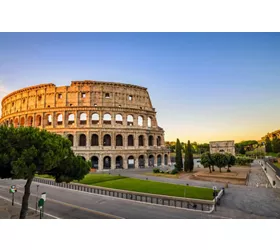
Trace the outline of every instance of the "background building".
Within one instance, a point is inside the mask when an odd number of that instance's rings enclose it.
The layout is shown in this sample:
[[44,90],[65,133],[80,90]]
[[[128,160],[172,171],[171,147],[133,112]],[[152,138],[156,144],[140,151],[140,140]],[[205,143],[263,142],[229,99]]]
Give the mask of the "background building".
[[0,124],[12,125],[16,127],[21,126],[32,126],[44,129],[61,135],[67,138],[71,141],[74,152],[88,160],[92,160],[92,168],[100,170],[104,169],[127,168],[142,168],[150,166],[170,165],[170,154],[168,149],[165,145],[164,136],[164,130],[157,125],[156,112],[152,105],[147,89],[143,87],[134,85],[118,83],[94,81],[85,80],[87,81],[72,81],[70,86],[66,86],[58,87],[53,84],[44,84],[33,86],[16,91],[3,98],[2,103],[2,116],[0,120]]
[[221,153],[225,152],[226,153],[230,153],[234,155],[235,155],[235,145],[233,140],[228,140],[230,141],[213,141],[209,143],[210,145],[210,153]]

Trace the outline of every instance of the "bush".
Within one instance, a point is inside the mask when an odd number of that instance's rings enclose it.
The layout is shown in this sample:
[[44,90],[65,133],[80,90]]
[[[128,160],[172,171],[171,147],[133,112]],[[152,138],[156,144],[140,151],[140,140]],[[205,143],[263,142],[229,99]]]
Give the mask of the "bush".
[[171,171],[172,176],[173,175],[174,175],[180,172],[175,168]]
[[278,152],[277,157],[280,158],[280,153],[279,154]]
[[160,169],[158,168],[154,168],[153,171],[153,173],[160,173]]
[[236,165],[250,165],[250,162],[251,164],[254,160],[253,158],[247,157],[236,157]]

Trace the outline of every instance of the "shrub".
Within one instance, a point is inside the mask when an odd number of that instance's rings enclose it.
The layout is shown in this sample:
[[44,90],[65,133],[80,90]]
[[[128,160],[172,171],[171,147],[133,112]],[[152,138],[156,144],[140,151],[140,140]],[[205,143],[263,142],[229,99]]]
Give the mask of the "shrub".
[[279,154],[278,152],[277,157],[280,158],[280,153]]
[[153,171],[153,173],[160,173],[160,169],[158,168],[154,168]]
[[236,165],[250,165],[250,162],[251,164],[254,160],[253,158],[247,157],[236,157]]
[[174,175],[178,173],[179,172],[175,167],[171,172],[172,175]]

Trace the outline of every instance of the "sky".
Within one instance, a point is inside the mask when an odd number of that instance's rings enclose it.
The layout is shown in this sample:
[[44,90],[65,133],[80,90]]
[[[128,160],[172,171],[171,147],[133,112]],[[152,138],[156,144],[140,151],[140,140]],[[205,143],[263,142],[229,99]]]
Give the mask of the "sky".
[[53,83],[58,86],[69,85],[74,80],[96,80],[128,83],[147,87],[153,104],[157,112],[158,125],[165,129],[165,141],[173,141],[177,138],[184,142],[188,140],[201,143],[218,140],[234,140],[238,142],[244,140],[258,140],[266,134],[280,128],[280,117],[279,113],[280,101],[280,33],[0,33],[0,100],[6,95],[12,91],[29,86],[44,83]]

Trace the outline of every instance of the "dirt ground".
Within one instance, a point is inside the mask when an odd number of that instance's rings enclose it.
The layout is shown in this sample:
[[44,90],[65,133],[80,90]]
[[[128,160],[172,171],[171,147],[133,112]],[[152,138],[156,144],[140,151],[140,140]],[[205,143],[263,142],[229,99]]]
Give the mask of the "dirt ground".
[[215,168],[215,172],[209,173],[209,169],[203,168],[196,168],[193,173],[184,173],[180,174],[180,179],[189,179],[200,180],[218,182],[225,183],[242,185],[246,185],[247,180],[250,172],[250,167],[231,167],[231,172],[226,172],[227,170],[226,169],[222,169],[222,173],[220,173],[218,168]]

